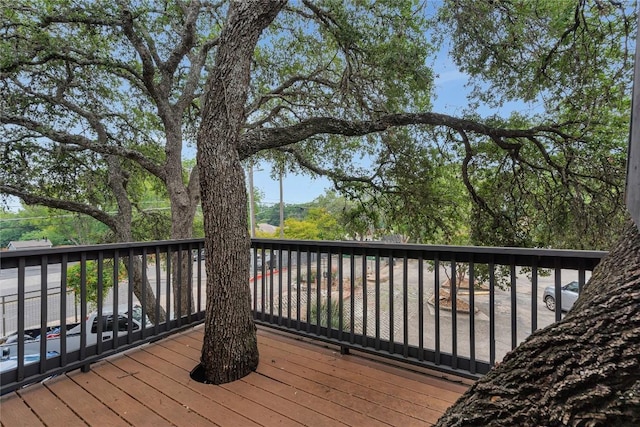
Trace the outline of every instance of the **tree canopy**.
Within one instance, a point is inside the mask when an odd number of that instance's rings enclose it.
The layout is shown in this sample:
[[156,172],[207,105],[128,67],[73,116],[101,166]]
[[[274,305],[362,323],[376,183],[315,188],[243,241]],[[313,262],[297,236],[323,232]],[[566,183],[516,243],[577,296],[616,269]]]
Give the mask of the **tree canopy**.
[[[632,9],[614,2],[564,0],[557,2],[445,2],[439,9],[409,1],[360,3],[295,1],[287,4],[263,33],[254,49],[239,151],[240,159],[258,156],[274,160],[286,170],[329,176],[341,192],[360,202],[363,216],[384,218],[384,227],[415,230],[412,240],[454,242],[455,218],[478,225],[469,231],[472,243],[541,246],[602,248],[608,243],[594,230],[605,222],[621,224],[621,197],[630,78],[630,36],[635,30]],[[0,67],[3,94],[0,119],[5,135],[0,191],[36,203],[88,214],[119,229],[132,216],[125,213],[139,205],[142,182],[151,183],[170,198],[172,238],[190,237],[199,194],[197,167],[186,167],[181,160],[194,144],[202,108],[201,98],[229,5],[209,2],[116,2],[112,4],[40,0],[2,8]],[[462,118],[433,112],[434,58],[444,53],[443,40],[451,45],[451,53],[461,69],[474,79],[473,99]],[[476,108],[515,100],[539,103],[534,114],[482,118]],[[441,223],[445,207],[450,224]],[[473,210],[463,199],[472,199]],[[453,183],[461,179],[466,188]]]

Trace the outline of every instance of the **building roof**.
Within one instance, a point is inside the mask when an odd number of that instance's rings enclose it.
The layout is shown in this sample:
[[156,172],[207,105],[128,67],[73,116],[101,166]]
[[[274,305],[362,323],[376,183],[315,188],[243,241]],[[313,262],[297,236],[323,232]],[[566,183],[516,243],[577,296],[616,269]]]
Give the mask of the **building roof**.
[[258,223],[257,226],[259,231],[271,234],[275,233],[278,229],[278,227],[272,225],[267,223]]
[[45,238],[45,239],[30,240],[20,241],[13,241],[9,242],[8,247],[9,250],[22,250],[29,249],[50,248],[53,246],[52,242]]

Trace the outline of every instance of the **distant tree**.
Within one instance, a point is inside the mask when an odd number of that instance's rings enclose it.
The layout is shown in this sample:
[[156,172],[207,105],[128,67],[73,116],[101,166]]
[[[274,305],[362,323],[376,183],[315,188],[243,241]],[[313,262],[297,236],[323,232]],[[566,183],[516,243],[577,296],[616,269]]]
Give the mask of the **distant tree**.
[[328,213],[325,209],[319,208],[309,208],[306,217],[302,220],[294,218],[289,218],[285,220],[285,227],[284,232],[285,238],[290,239],[315,240],[342,240],[344,237],[344,231],[338,222],[338,218]]
[[[280,209],[279,204],[266,205],[262,204],[258,206],[256,217],[257,223],[266,223],[275,226],[279,226],[279,211]],[[307,204],[285,204],[284,209],[284,215],[285,219],[290,218],[304,219],[307,214]]]
[[0,246],[6,246],[11,240],[28,240],[46,238],[50,240],[54,246],[65,245],[73,245],[99,243],[103,243],[107,229],[104,225],[90,217],[77,214],[71,214],[66,211],[51,209],[39,206],[24,206],[20,211],[0,215]]

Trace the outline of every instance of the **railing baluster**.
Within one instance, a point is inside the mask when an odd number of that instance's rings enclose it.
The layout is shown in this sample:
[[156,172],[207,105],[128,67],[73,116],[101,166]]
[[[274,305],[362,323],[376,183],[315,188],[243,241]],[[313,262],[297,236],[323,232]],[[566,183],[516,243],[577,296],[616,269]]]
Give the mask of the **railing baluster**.
[[451,262],[450,296],[451,304],[452,323],[451,327],[452,331],[452,367],[457,370],[457,360],[458,356],[457,345],[457,280],[457,264],[454,257]]
[[517,345],[517,307],[516,272],[515,259],[512,255],[510,258],[510,282],[511,304],[511,348],[514,349]]
[[282,325],[282,249],[278,249],[278,292],[278,325]]
[[[133,341],[133,328],[132,315],[133,309],[134,287],[134,277],[132,273],[134,270],[134,253],[131,247],[128,254],[128,289],[127,320],[127,344],[131,344]],[[116,324],[118,321],[120,313],[118,312],[113,313],[114,319],[114,334],[118,334],[119,326],[116,331]],[[181,267],[181,263],[179,260],[178,265],[178,277],[180,277]],[[180,285],[178,291],[178,306],[180,306]],[[182,253],[180,245],[178,249],[179,258]],[[179,283],[181,283],[181,279],[179,278]],[[178,324],[180,324],[180,320],[178,320]]]
[[60,358],[61,366],[67,366],[67,349],[66,347],[67,335],[67,271],[68,256],[66,253],[62,255],[61,262],[60,293],[61,291],[60,311],[61,315],[60,332]]
[[296,330],[300,331],[301,327],[301,304],[302,296],[301,283],[302,279],[301,264],[301,247],[297,245],[296,256],[296,264],[297,262],[296,271],[296,307],[296,317],[297,319]]
[[[120,270],[119,272],[120,263],[119,250],[114,250],[113,267],[113,286],[112,290],[113,300],[112,313],[118,313],[119,299],[119,284]],[[117,334],[117,327],[112,334],[113,349],[117,349],[119,345],[118,332]],[[115,324],[112,323],[113,326],[112,329],[115,328]]]
[[368,346],[367,342],[368,342],[367,336],[368,336],[367,326],[368,320],[368,298],[367,281],[368,277],[367,260],[367,256],[368,252],[365,251],[362,256],[362,305],[363,303],[362,312],[362,335],[365,340],[362,344],[364,346]]
[[405,252],[403,259],[403,336],[404,338],[403,355],[406,359],[408,357],[409,349],[409,306],[408,297],[409,293],[408,276],[408,258]]
[[306,304],[306,322],[307,328],[306,332],[310,334],[311,323],[312,319],[311,318],[311,306],[312,302],[311,297],[311,254],[310,249],[307,249],[307,268],[306,291],[307,295]]
[[326,300],[327,308],[327,338],[331,338],[331,330],[333,325],[332,320],[333,322],[332,315],[333,315],[332,308],[332,257],[333,255],[330,249],[327,254],[327,267],[326,271],[327,283],[327,296]]
[[[203,265],[206,261],[204,257],[206,255],[202,246],[198,244],[197,249],[198,250],[197,257],[197,284],[197,305],[196,312],[199,313],[203,310],[202,305],[202,288],[203,282],[202,271]],[[204,254],[204,256],[201,255]]]
[[380,260],[379,249],[375,253],[375,350],[380,351],[380,332],[381,328],[380,321]]
[[[87,347],[87,325],[85,320],[88,316],[87,309],[87,291],[86,287],[87,269],[86,262],[87,264],[87,255],[85,251],[83,251],[80,258],[81,272],[80,280],[81,280],[81,324],[80,349],[80,360],[83,361],[87,358],[86,345]],[[88,364],[82,366],[82,371],[86,373],[89,369]]]
[[340,341],[344,341],[343,331],[344,327],[344,289],[343,283],[344,279],[343,274],[343,266],[344,262],[343,257],[343,251],[341,247],[338,252],[338,275],[337,279],[338,283],[338,302],[339,300],[338,309],[339,310],[338,317],[338,338]]
[[434,323],[435,335],[435,349],[434,362],[437,366],[441,364],[441,352],[440,321],[440,270],[439,255],[437,252],[434,256],[434,295],[435,319]]
[[46,371],[47,349],[47,332],[48,310],[48,285],[47,281],[48,277],[48,271],[47,256],[43,255],[40,259],[40,297],[40,359],[39,363],[40,367],[40,373],[44,373]]
[[322,260],[322,254],[319,247],[316,252],[316,276],[315,280],[316,290],[316,301],[315,305],[316,309],[316,325],[315,334],[320,336],[321,316],[321,294],[322,274],[322,270],[321,266]]
[[260,304],[261,320],[265,322],[266,308],[266,288],[267,284],[266,277],[266,272],[268,268],[265,253],[265,248],[261,246],[261,258],[262,262],[261,271],[261,276],[260,280],[261,280]]
[[258,256],[258,251],[255,246],[252,250],[253,258],[252,256],[253,262],[252,271],[250,275],[252,279],[253,292],[252,299],[253,309],[254,315],[254,319],[258,319],[258,292],[257,283],[258,277],[258,268],[257,264]]
[[[101,250],[98,254],[97,265],[97,305],[98,319],[101,319],[103,314],[103,293],[104,289],[103,276],[103,254]],[[98,321],[96,330],[96,334],[97,338],[96,345],[97,354],[102,354],[103,349],[102,340],[102,336],[103,330],[101,321]]]
[[[182,292],[183,288],[186,284],[183,281],[182,273],[183,269],[182,264],[183,264],[184,250],[182,244],[179,244],[177,248],[176,255],[176,262],[177,266],[176,275],[176,282],[173,284],[176,288],[176,304],[177,310],[176,314],[177,326],[180,327],[182,323],[182,317],[186,314],[182,312]],[[128,306],[132,307],[132,287],[130,282],[129,286],[130,290],[129,297],[130,305]],[[130,253],[130,260],[129,262],[131,266],[132,253]]]
[[424,348],[424,261],[423,256],[421,252],[418,258],[418,360],[423,362],[425,349]]
[[25,334],[25,268],[26,270],[25,262],[25,258],[21,257],[18,261],[18,282],[17,286],[18,298],[18,305],[17,309],[18,313],[18,328],[17,332],[18,342],[17,347],[18,353],[16,356],[18,357],[17,364],[17,381],[20,382],[25,378],[24,367],[24,363],[25,347],[23,338]]
[[491,261],[489,264],[489,327],[490,334],[489,341],[489,363],[491,367],[495,366],[496,352],[496,334],[495,330],[496,326],[495,321],[495,265],[492,257]]
[[274,268],[276,265],[274,261],[275,252],[272,246],[269,252],[268,278],[269,294],[269,315],[270,323],[274,323]]
[[171,246],[168,245],[166,255],[166,273],[165,278],[166,288],[165,292],[166,304],[166,329],[167,331],[171,330],[172,318],[172,312],[174,317],[177,315],[173,309],[171,295],[172,297],[172,278],[171,280],[172,251]]
[[389,290],[389,305],[388,326],[389,332],[388,336],[389,346],[389,353],[393,354],[394,350],[394,343],[395,339],[394,332],[394,301],[394,281],[393,258],[393,252],[387,259],[389,279],[388,278]]
[[[142,300],[140,301],[141,309],[141,334],[143,340],[145,337],[145,333],[146,325],[145,318],[147,311],[147,257],[146,248],[142,248],[142,279],[141,288],[142,286],[141,296]],[[189,263],[190,266],[193,263]],[[191,251],[188,252],[191,254]]]
[[291,254],[291,247],[287,251],[287,263],[286,267],[287,271],[287,327],[291,329],[291,304],[292,282],[291,259],[292,259]]
[[[190,245],[188,252],[184,254],[187,262],[187,297],[188,298],[187,305],[187,323],[191,324],[193,320],[192,318],[193,306],[193,272],[192,251]],[[143,270],[146,276],[146,248],[143,248],[143,260],[144,265]],[[198,252],[197,257],[198,261],[200,258],[200,252]],[[143,326],[143,337],[144,335],[144,324]],[[145,283],[145,290],[146,288],[146,280]],[[142,318],[144,320],[144,314]]]
[[[154,332],[157,336],[160,332],[160,315],[161,285],[161,265],[160,248],[156,245],[155,250],[155,263],[156,285],[156,296],[155,300],[156,308],[155,306],[156,318],[154,324]],[[167,307],[167,310],[164,310],[168,318],[169,307]],[[200,267],[199,269],[199,284],[200,282]],[[200,285],[198,294],[200,298],[200,296]],[[200,300],[198,304],[200,308]]]
[[535,332],[538,328],[537,324],[538,312],[538,274],[538,269],[537,265],[538,261],[536,257],[533,257],[531,263],[532,267],[532,272],[531,281],[532,285],[531,308],[531,333]]
[[355,278],[356,274],[355,269],[355,258],[354,253],[350,251],[349,254],[350,276],[350,328],[349,341],[352,345],[355,341],[355,300],[356,296],[355,291]]
[[472,254],[469,261],[469,302],[469,364],[470,362],[469,369],[472,374],[476,374],[476,356],[475,352],[476,348],[475,337],[475,267]]
[[555,320],[560,322],[562,315],[562,283],[561,272],[560,259],[556,257],[555,262],[555,280],[554,284],[555,294]]

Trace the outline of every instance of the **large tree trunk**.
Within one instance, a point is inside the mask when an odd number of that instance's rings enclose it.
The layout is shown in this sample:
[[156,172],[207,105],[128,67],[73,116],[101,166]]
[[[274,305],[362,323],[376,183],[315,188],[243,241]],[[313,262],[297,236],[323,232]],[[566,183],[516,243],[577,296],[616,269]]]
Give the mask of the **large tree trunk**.
[[486,425],[525,426],[558,425],[587,426],[640,425],[640,235],[636,226],[630,223],[616,245],[598,266],[572,309],[563,320],[533,334],[523,343],[505,357],[504,361],[476,383],[445,414],[438,422],[439,426],[471,426]]
[[199,133],[197,158],[200,176],[202,208],[204,217],[207,283],[207,307],[204,339],[200,366],[204,372],[204,381],[216,384],[229,382],[241,378],[257,368],[258,352],[255,327],[250,310],[249,265],[250,240],[248,233],[246,192],[244,174],[238,153],[238,142],[245,117],[244,110],[249,82],[251,61],[257,41],[262,31],[275,17],[283,5],[283,1],[256,0],[244,2],[237,1],[230,3],[227,22],[220,37],[215,66],[210,75],[204,97],[203,119]]
[[[193,287],[193,254],[191,250],[186,249],[178,252],[172,253],[171,262],[171,274],[172,286],[174,318],[181,318],[195,312],[195,305]],[[192,237],[192,232],[193,220],[195,216],[195,208],[197,204],[197,198],[194,200],[188,199],[189,204],[177,203],[172,199],[172,239],[184,239]]]
[[[167,155],[166,168],[167,173],[166,182],[171,204],[171,239],[187,239],[193,237],[193,223],[199,199],[199,186],[197,180],[197,172],[191,175],[189,184],[185,187],[184,180],[181,154],[183,140],[180,121],[166,119],[165,122]],[[175,317],[179,318],[188,314],[194,310],[192,271],[192,253],[188,249],[173,255],[171,265],[173,289],[173,305]]]
[[[160,311],[156,313],[156,295],[148,279],[143,280],[143,266],[142,257],[138,256],[133,256],[133,272],[129,271],[129,274],[133,274],[133,279],[134,293],[138,299],[144,306],[146,315],[153,324],[163,323],[166,319],[166,312],[160,305]],[[128,270],[128,262],[125,262],[125,264]]]
[[[132,225],[133,219],[131,202],[126,191],[126,178],[121,166],[121,159],[114,156],[107,156],[106,160],[109,167],[109,177],[108,184],[112,190],[116,198],[118,206],[118,216],[109,225],[119,241],[124,242],[128,242],[133,241]],[[133,275],[133,293],[142,304],[144,304],[146,313],[152,323],[157,324],[165,321],[166,317],[166,311],[160,306],[160,311],[156,313],[156,296],[148,279],[144,280],[142,256],[134,256],[131,263],[125,261],[125,267],[128,271],[128,275]],[[134,271],[129,270],[130,264]]]

